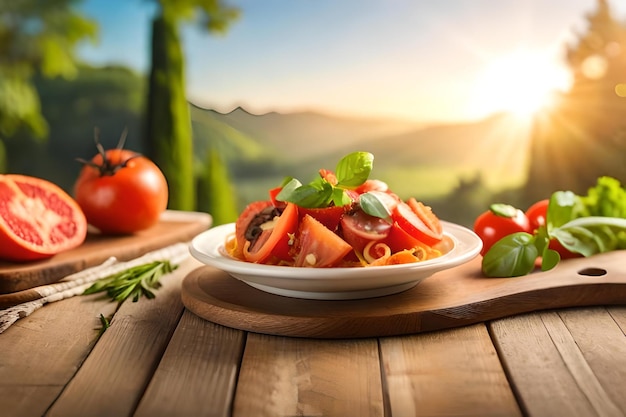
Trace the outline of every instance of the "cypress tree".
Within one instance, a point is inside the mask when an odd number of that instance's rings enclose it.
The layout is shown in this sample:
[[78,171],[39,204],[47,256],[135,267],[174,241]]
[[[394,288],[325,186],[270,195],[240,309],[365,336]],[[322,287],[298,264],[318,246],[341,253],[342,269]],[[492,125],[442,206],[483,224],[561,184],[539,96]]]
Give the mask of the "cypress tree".
[[170,194],[168,208],[191,211],[196,208],[193,171],[193,145],[189,106],[185,95],[184,60],[176,21],[162,13],[154,18],[152,28],[152,62],[149,83],[149,95],[146,131],[144,139],[146,153],[162,170],[168,182]]

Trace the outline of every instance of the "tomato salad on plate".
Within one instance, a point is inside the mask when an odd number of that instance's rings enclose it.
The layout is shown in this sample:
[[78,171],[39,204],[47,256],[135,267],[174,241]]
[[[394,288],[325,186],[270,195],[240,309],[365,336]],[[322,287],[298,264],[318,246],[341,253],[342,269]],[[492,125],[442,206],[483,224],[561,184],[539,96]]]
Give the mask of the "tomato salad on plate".
[[440,221],[430,208],[414,198],[404,201],[391,191],[385,182],[369,178],[373,163],[374,156],[367,152],[354,152],[342,158],[337,165],[335,171],[321,169],[318,176],[306,185],[293,178],[286,178],[281,186],[271,189],[268,201],[257,201],[248,205],[239,216],[235,224],[235,233],[226,239],[225,248],[232,258],[253,263],[302,267],[344,267],[377,266],[418,262],[439,257],[451,250],[454,245],[450,237],[445,235]]

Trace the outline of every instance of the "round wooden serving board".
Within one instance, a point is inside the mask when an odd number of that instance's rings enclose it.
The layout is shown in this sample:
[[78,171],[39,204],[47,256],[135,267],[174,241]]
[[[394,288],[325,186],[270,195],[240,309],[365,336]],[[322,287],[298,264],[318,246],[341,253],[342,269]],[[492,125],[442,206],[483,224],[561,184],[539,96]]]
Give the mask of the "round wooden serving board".
[[458,267],[437,273],[408,290],[397,294],[368,299],[333,301],[299,299],[270,294],[254,288],[213,267],[203,266],[191,272],[183,281],[182,298],[184,305],[196,315],[218,324],[246,331],[296,337],[343,338],[388,336],[423,332],[461,326],[537,310],[595,305],[626,304],[626,251],[618,251],[590,257],[563,261],[553,271],[537,272],[519,278],[484,278],[480,271],[480,257]]

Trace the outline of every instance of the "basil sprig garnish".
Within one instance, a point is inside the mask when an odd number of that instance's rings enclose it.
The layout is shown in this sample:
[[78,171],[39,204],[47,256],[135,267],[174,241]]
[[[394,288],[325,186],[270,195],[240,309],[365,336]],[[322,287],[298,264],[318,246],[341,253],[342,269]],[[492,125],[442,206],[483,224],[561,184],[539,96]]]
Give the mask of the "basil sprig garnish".
[[332,184],[323,177],[316,178],[307,184],[303,184],[295,178],[289,178],[285,181],[282,189],[276,196],[277,201],[290,202],[305,208],[324,208],[332,205],[343,206],[353,202],[345,190],[352,190],[360,186],[368,179],[373,167],[374,156],[368,152],[353,152],[343,157],[338,163],[335,170],[335,175],[337,179],[337,184]]

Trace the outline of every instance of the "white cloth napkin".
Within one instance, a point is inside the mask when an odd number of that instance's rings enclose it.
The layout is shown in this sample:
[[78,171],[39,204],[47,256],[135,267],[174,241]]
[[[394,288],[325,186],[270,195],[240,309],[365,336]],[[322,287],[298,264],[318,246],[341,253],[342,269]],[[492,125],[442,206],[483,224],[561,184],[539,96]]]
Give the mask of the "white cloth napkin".
[[126,262],[119,262],[115,257],[111,257],[101,264],[75,273],[64,278],[56,283],[33,288],[40,296],[40,298],[0,310],[0,335],[19,319],[29,315],[46,304],[75,296],[83,293],[94,281],[125,270],[132,267],[158,260],[169,260],[173,265],[178,265],[189,256],[188,245],[184,243],[176,243],[176,244],[148,253],[142,256]]

